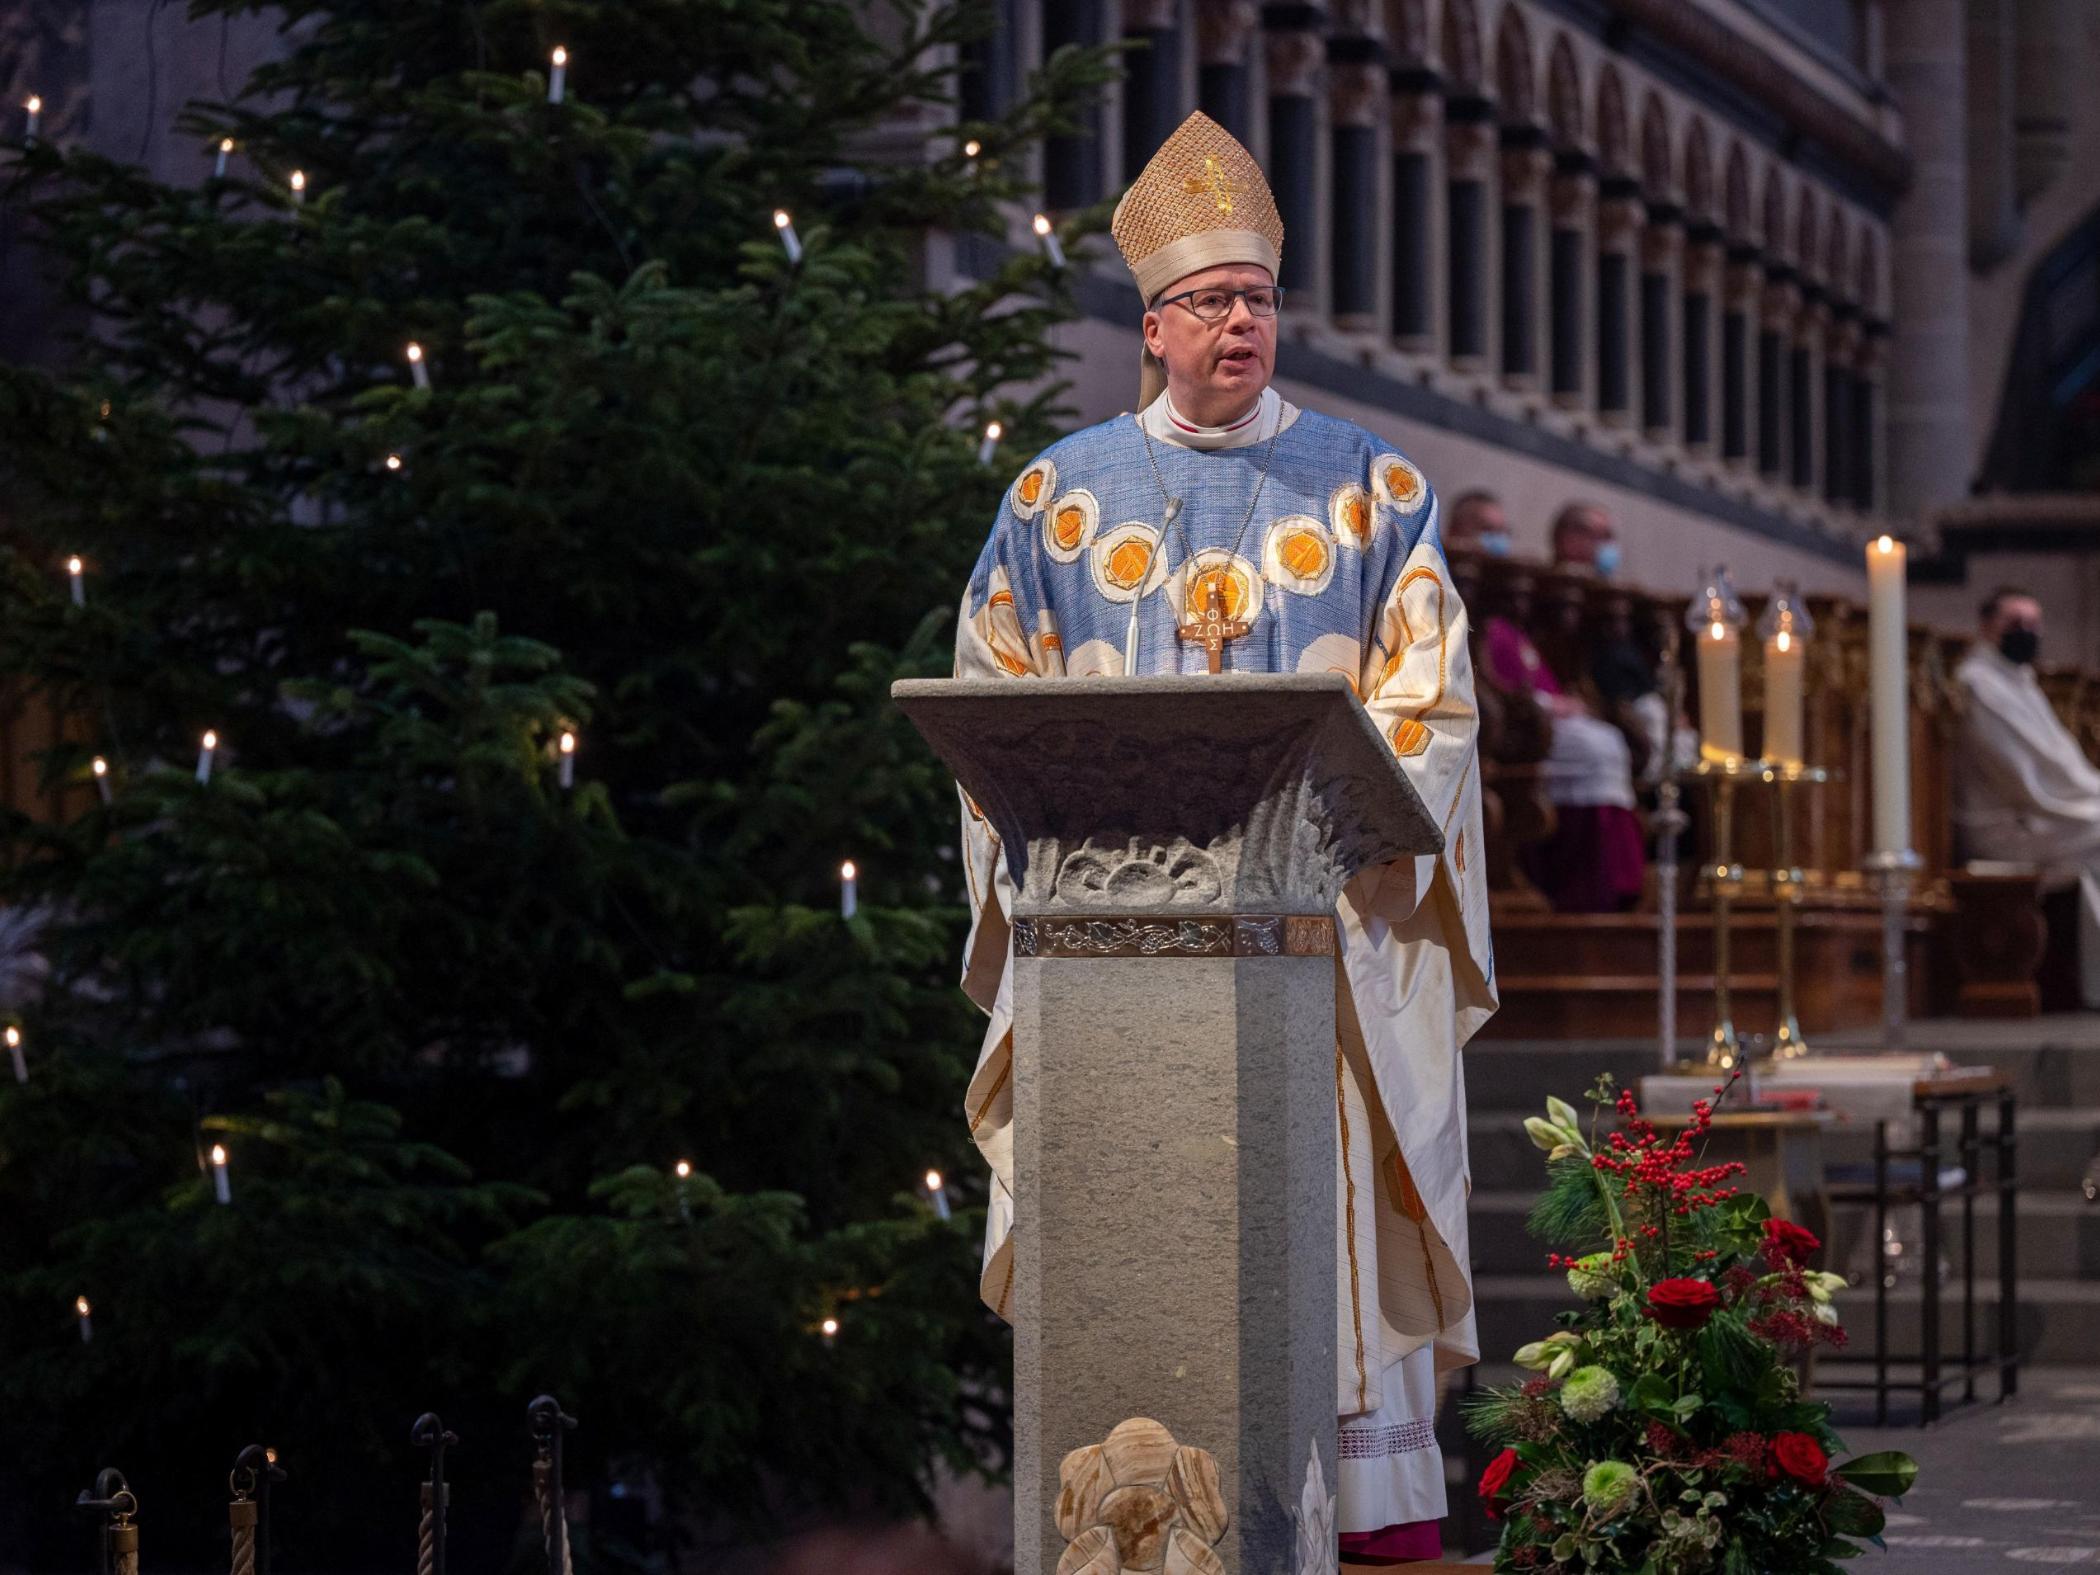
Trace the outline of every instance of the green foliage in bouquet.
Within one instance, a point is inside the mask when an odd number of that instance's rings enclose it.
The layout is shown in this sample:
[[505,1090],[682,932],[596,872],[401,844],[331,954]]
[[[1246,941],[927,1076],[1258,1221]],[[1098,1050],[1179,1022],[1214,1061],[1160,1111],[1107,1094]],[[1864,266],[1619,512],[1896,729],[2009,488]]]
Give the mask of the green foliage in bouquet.
[[[1833,1463],[1843,1449],[1825,1405],[1803,1399],[1793,1363],[1817,1345],[1845,1343],[1831,1296],[1845,1282],[1808,1266],[1821,1241],[1731,1182],[1742,1165],[1697,1163],[1717,1101],[1697,1101],[1688,1125],[1667,1142],[1607,1075],[1592,1089],[1588,1133],[1574,1107],[1556,1098],[1525,1127],[1547,1158],[1549,1185],[1529,1221],[1585,1306],[1558,1316],[1558,1331],[1517,1351],[1515,1360],[1538,1375],[1517,1386],[1486,1390],[1468,1404],[1468,1427],[1503,1448],[1478,1485],[1487,1514],[1504,1522],[1495,1569],[1557,1575],[1596,1570],[1649,1575],[1762,1575],[1775,1571],[1828,1575],[1881,1537],[1884,1497],[1901,1497],[1916,1478],[1916,1463],[1895,1451]],[[1607,1107],[1623,1119],[1599,1139]]]

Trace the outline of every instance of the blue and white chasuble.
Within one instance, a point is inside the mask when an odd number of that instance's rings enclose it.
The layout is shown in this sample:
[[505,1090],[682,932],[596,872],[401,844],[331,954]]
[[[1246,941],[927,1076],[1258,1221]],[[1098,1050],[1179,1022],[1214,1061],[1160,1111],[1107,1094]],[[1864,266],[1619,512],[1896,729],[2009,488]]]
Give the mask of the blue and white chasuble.
[[[1195,428],[1167,400],[1073,434],[1031,461],[1011,485],[962,602],[956,676],[1090,679],[1208,671],[1204,646],[1177,638],[1193,566],[1199,611],[1214,580],[1228,616],[1251,627],[1224,647],[1226,671],[1344,673],[1445,835],[1445,851],[1363,871],[1347,887],[1337,917],[1338,1314],[1341,1532],[1366,1531],[1442,1516],[1445,1484],[1432,1432],[1437,1371],[1477,1361],[1465,1207],[1469,1188],[1461,1048],[1496,1007],[1483,859],[1475,697],[1465,615],[1443,560],[1433,490],[1406,457],[1355,424],[1297,410],[1271,390],[1235,429]],[[994,1171],[981,1294],[1004,1317],[1012,1280],[1011,886],[996,834],[963,796],[963,840],[975,916],[965,955],[964,987],[992,1018],[965,1104],[973,1136]],[[1177,522],[1164,522],[1166,496],[1184,500]]]

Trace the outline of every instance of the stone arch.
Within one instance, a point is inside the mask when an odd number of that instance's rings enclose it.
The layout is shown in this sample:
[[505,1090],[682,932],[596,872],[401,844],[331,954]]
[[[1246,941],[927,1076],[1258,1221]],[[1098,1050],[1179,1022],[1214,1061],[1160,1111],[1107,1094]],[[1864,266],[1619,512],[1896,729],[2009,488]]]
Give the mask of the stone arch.
[[1440,34],[1440,44],[1445,76],[1453,97],[1479,96],[1483,86],[1482,49],[1478,17],[1472,0],[1444,0]]
[[1520,9],[1513,4],[1504,9],[1496,31],[1495,78],[1501,118],[1511,125],[1534,125],[1539,120],[1530,32]]
[[1730,238],[1740,243],[1749,240],[1752,227],[1752,201],[1747,156],[1742,143],[1732,141],[1725,161],[1723,181],[1723,226]]
[[1630,176],[1633,172],[1630,127],[1625,89],[1620,73],[1608,63],[1599,74],[1595,123],[1601,167],[1606,175]]
[[1660,95],[1650,90],[1643,104],[1640,123],[1640,174],[1650,200],[1666,200],[1674,188],[1668,116]]
[[1547,119],[1552,136],[1559,145],[1569,148],[1588,147],[1588,139],[1580,74],[1572,45],[1565,33],[1555,37],[1549,55],[1547,81]]
[[1683,168],[1683,187],[1687,212],[1695,219],[1711,221],[1717,217],[1715,209],[1715,186],[1710,136],[1704,119],[1694,118],[1686,141]]

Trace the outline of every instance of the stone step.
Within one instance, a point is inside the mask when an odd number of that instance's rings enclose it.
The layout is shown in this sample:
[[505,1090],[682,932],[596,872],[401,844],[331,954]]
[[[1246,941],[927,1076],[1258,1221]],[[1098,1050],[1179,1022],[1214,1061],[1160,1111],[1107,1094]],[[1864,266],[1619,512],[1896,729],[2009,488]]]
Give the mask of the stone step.
[[[2080,1194],[2060,1191],[2023,1190],[2017,1201],[2016,1237],[2019,1272],[2023,1275],[2100,1281],[2100,1205],[2088,1204]],[[1523,1225],[1538,1193],[1476,1189],[1469,1202],[1470,1249],[1475,1272],[1498,1275],[1541,1271],[1548,1248],[1530,1235]],[[1838,1204],[1832,1265],[1843,1273],[1856,1259],[1856,1244],[1871,1227],[1870,1211],[1863,1205]],[[1997,1267],[1997,1212],[1980,1199],[1976,1217],[1976,1246],[1979,1276],[1995,1275]],[[1943,1218],[1945,1256],[1956,1273],[1962,1262],[1959,1211],[1951,1208]],[[1916,1231],[1914,1226],[1898,1220],[1898,1234]]]
[[[2023,1360],[2090,1365],[2100,1351],[2100,1282],[2049,1278],[2023,1280],[2019,1286],[2016,1343]],[[1553,1316],[1576,1305],[1563,1276],[1549,1272],[1529,1275],[1479,1275],[1475,1279],[1476,1310],[1483,1358],[1505,1363],[1515,1348],[1553,1332]],[[1908,1287],[1890,1293],[1891,1351],[1897,1355],[1917,1350],[1920,1297]],[[1849,1353],[1872,1353],[1873,1311],[1871,1294],[1856,1289],[1840,1297],[1840,1308],[1850,1336]],[[1946,1355],[1959,1355],[1961,1338],[1961,1310],[1958,1288],[1941,1302],[1942,1350]],[[1979,1350],[1987,1348],[1996,1317],[1995,1285],[1977,1285],[1977,1329]]]
[[[2025,1191],[2076,1190],[2100,1151],[2100,1106],[2023,1110],[2016,1116],[2017,1153],[2016,1172]],[[1467,1128],[1470,1169],[1475,1179],[1493,1178],[1499,1183],[1534,1178],[1543,1185],[1545,1159],[1522,1127],[1526,1116],[1543,1113],[1543,1092],[1534,1102],[1516,1110],[1471,1104]],[[1825,1155],[1830,1164],[1872,1160],[1873,1129],[1833,1126],[1824,1136]],[[1943,1165],[1957,1163],[1951,1135],[1943,1132]],[[1996,1118],[1993,1114],[1982,1123],[1986,1134]]]

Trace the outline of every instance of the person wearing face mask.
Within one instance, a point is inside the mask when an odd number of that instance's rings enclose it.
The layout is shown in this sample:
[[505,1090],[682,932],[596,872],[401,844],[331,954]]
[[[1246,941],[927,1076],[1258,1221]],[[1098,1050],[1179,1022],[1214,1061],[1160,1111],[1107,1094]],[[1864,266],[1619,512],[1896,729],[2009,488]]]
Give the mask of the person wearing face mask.
[[1456,550],[1473,550],[1493,558],[1507,558],[1513,553],[1513,541],[1500,500],[1493,493],[1483,489],[1472,489],[1458,496],[1451,505],[1444,536],[1447,547]]
[[2042,872],[2045,891],[2077,889],[2079,896],[2079,982],[2084,1006],[2100,1009],[2100,774],[2057,715],[2037,680],[2033,665],[2040,649],[2043,619],[2039,601],[2024,589],[2004,586],[1982,604],[1979,637],[1955,672],[1963,700],[1960,746],[1954,756],[1954,819],[1964,857],[2030,864]]

